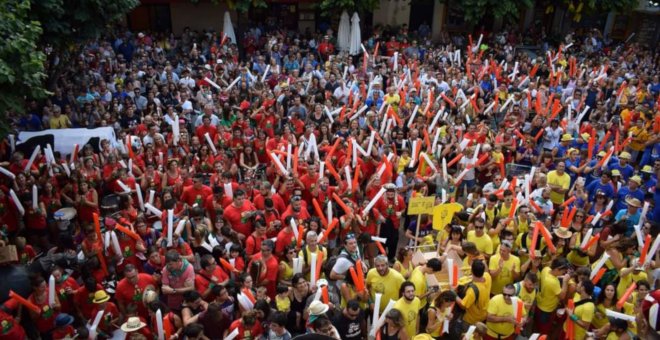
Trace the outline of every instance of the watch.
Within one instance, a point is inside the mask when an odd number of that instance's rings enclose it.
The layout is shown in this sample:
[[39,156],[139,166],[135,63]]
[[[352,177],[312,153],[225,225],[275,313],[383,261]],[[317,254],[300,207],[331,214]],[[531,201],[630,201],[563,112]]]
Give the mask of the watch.
[[176,293],[176,289],[174,288],[172,288],[172,292],[175,293]]

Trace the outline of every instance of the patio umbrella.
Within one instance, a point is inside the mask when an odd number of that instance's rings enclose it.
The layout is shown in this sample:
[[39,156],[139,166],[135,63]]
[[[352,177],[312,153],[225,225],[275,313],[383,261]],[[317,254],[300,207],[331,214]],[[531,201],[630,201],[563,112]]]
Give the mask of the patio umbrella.
[[223,26],[223,32],[227,37],[227,39],[231,39],[232,43],[236,44],[237,42],[234,31],[229,12],[227,10],[224,15]]
[[350,21],[348,13],[344,11],[341,16],[338,31],[338,37],[337,46],[339,51],[348,51],[350,46],[350,40],[351,28]]
[[355,12],[352,17],[351,22],[350,45],[349,51],[350,55],[357,55],[361,53],[361,39],[360,20],[358,16],[357,12]]

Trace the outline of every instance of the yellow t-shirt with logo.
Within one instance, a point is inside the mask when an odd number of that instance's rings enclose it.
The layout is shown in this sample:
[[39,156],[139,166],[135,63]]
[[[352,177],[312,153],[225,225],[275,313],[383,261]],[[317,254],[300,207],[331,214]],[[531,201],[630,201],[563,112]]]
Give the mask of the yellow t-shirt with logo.
[[[548,185],[560,186],[562,189],[568,190],[570,186],[570,177],[566,172],[562,176],[558,175],[557,170],[552,170],[547,175],[547,181]],[[555,204],[563,204],[565,195],[558,193],[554,191],[551,191],[550,196],[551,201]]]
[[[421,267],[416,267],[413,271],[411,275],[408,280],[415,285],[415,293],[418,297],[423,295],[427,293],[427,281],[424,273],[422,272]],[[420,306],[424,307],[427,303],[427,298],[422,298],[424,299],[420,299]]]
[[473,289],[471,288],[466,289],[465,297],[462,299],[462,303],[466,310],[464,317],[465,322],[472,324],[485,321],[487,316],[487,309],[490,299],[490,295],[492,284],[492,279],[489,273],[484,273],[484,282],[473,282],[479,291],[478,302]]
[[642,271],[637,274],[633,272],[625,276],[620,276],[620,280],[616,290],[617,290],[617,296],[620,297],[624,295],[626,290],[630,287],[632,283],[642,280],[648,281],[648,276],[646,272]]
[[551,267],[546,267],[541,271],[540,280],[540,290],[537,296],[537,304],[538,308],[545,312],[551,312],[555,311],[559,304],[559,295],[561,291],[561,285],[558,278],[551,274]]
[[[501,317],[512,317],[514,308],[513,304],[508,304],[505,300],[502,294],[498,294],[491,298],[488,304],[487,313],[490,315]],[[515,332],[515,326],[509,322],[494,322],[486,321],[487,333],[490,337],[498,338],[498,336],[507,337],[511,335]]]
[[[587,302],[576,307],[573,313],[577,315],[578,319],[584,322],[591,323],[594,317],[596,308],[593,302]],[[586,337],[586,333],[587,329],[584,328],[575,324],[573,328],[574,330],[574,339],[583,339]],[[564,323],[563,327],[564,331],[566,331],[569,320],[568,318]]]
[[468,232],[467,239],[468,242],[473,242],[476,246],[476,247],[481,253],[491,255],[493,252],[493,243],[489,235],[485,233],[480,237],[476,236],[476,231],[473,230]]
[[399,291],[401,284],[405,281],[402,275],[395,270],[390,268],[385,276],[381,276],[377,271],[375,267],[368,271],[365,283],[370,293],[372,301],[375,301],[375,294],[378,293],[382,294],[380,306],[380,312],[383,312],[390,300],[397,300],[399,297]]
[[[503,262],[503,267],[497,276],[493,277],[491,292],[492,295],[501,294],[504,287],[508,284],[512,284],[514,281],[513,273],[515,272],[520,273],[520,261],[518,257],[513,255],[509,255],[509,258]],[[489,263],[489,270],[494,271],[498,270],[500,266],[499,262],[501,257],[499,253],[490,258]]]
[[418,333],[417,326],[417,320],[421,306],[419,298],[415,297],[409,304],[405,298],[406,297],[402,297],[395,303],[394,308],[400,311],[403,317],[403,324],[407,334],[411,334],[414,335]]
[[523,281],[521,281],[515,284],[517,292],[517,297],[521,299],[525,305],[525,309],[528,313],[529,311],[529,307],[531,307],[535,301],[536,299],[537,293],[537,289],[533,289],[530,293],[524,286],[524,285]]

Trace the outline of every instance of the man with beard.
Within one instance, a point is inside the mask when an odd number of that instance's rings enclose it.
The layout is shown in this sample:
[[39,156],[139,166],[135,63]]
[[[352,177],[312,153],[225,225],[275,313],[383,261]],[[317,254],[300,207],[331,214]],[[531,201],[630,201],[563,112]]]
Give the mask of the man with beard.
[[268,296],[273,300],[275,300],[278,270],[279,268],[277,258],[273,255],[273,251],[275,248],[275,243],[269,239],[261,242],[261,250],[259,253],[255,254],[248,268],[250,268],[255,264],[259,263],[260,270],[260,274],[256,281],[258,282],[257,286],[262,286],[266,287]]
[[381,214],[381,223],[382,221],[380,236],[387,239],[386,245],[388,254],[388,258],[395,258],[397,248],[400,222],[406,209],[406,205],[402,195],[396,193],[397,186],[391,183],[387,183],[384,187],[386,190],[384,197],[379,200],[375,207]]
[[361,311],[359,303],[356,299],[348,300],[346,307],[342,311],[335,319],[333,323],[341,336],[342,340],[363,339],[367,333],[366,322],[363,311]]
[[310,217],[309,213],[305,207],[303,207],[301,196],[294,195],[291,200],[290,204],[282,215],[283,220],[290,216],[294,217],[297,224],[299,224]]
[[184,188],[180,198],[188,207],[192,207],[196,203],[201,207],[205,206],[206,198],[212,197],[213,193],[212,189],[202,183],[203,177],[200,173],[193,178],[193,185]]
[[[341,285],[341,284],[348,274],[349,268],[354,267],[356,263],[360,258],[360,254],[358,248],[358,243],[355,234],[351,233],[346,235],[344,248],[340,252],[333,267],[332,267],[330,275],[330,280],[336,280],[338,289]],[[363,262],[363,270],[366,271],[367,269]]]
[[382,294],[379,313],[382,313],[386,306],[388,301],[397,299],[401,285],[405,280],[401,274],[397,271],[389,268],[387,256],[379,255],[374,259],[375,268],[370,269],[366,277],[366,284],[368,289],[371,294],[371,300],[375,301],[376,292]]
[[401,298],[395,303],[394,308],[400,311],[403,317],[406,333],[411,335],[418,334],[419,324],[419,311],[422,306],[421,306],[419,298],[415,294],[415,286],[412,282],[406,281],[401,286],[400,290]]

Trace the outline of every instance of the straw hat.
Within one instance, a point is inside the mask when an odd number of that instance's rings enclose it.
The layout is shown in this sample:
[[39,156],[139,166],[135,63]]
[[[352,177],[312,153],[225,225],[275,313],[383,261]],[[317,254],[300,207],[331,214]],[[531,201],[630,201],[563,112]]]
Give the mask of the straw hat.
[[329,306],[320,301],[316,300],[311,303],[308,309],[309,311],[309,315],[312,316],[318,316],[324,314],[329,310]]
[[323,286],[328,286],[328,281],[325,279],[319,279],[320,280],[317,280],[316,285],[319,289],[320,288]]
[[140,317],[129,317],[127,321],[121,325],[121,330],[127,333],[133,332],[138,330],[146,326],[146,323],[142,322],[139,318]]
[[645,173],[649,173],[652,174],[653,172],[652,166],[648,165],[645,165],[641,170],[641,172]]
[[554,234],[560,238],[564,239],[568,239],[571,238],[572,234],[572,232],[566,228],[560,227],[554,230]]
[[600,157],[605,157],[607,153],[605,151],[601,151],[596,155]]
[[613,169],[612,171],[611,169],[611,175],[614,176],[621,176],[621,172],[617,169]]
[[619,158],[621,159],[630,160],[631,158],[631,154],[625,151],[624,151],[620,153]]
[[563,134],[561,138],[561,142],[570,141],[574,140],[573,139],[572,135],[570,134]]
[[635,182],[639,185],[641,185],[642,181],[641,177],[637,175],[633,176],[629,179]]
[[641,203],[639,199],[635,198],[627,198],[625,201],[627,205],[639,208],[641,207]]
[[106,302],[110,299],[110,296],[103,290],[99,290],[94,293],[93,303],[98,304]]

